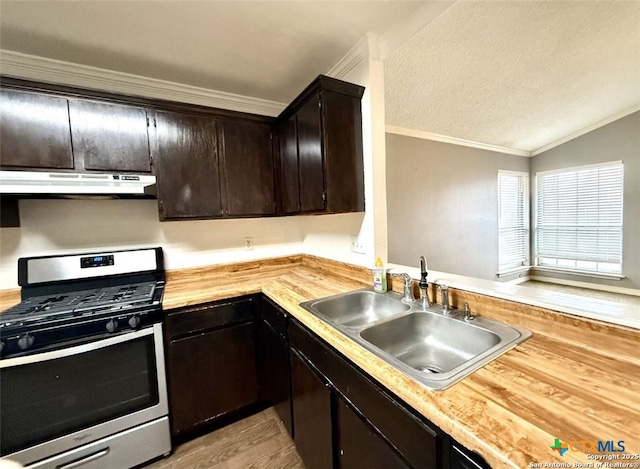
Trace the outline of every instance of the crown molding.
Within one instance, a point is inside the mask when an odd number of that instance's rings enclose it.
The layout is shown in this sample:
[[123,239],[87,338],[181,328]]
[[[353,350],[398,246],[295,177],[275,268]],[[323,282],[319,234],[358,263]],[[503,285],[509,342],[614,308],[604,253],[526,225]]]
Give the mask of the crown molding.
[[172,82],[110,70],[5,50],[0,50],[0,73],[7,76],[33,80],[135,95],[150,98],[161,99],[243,112],[272,116],[276,116],[287,106],[283,103],[245,96]]
[[528,151],[499,146],[457,138],[429,132],[390,125],[386,125],[386,132],[388,133],[429,140],[469,147],[475,148],[507,154],[526,157],[530,157],[533,155]]
[[532,152],[531,156],[535,156],[561,145],[613,122],[636,112],[640,110],[640,103],[632,107],[611,116],[607,118],[557,140],[537,149]]
[[369,46],[370,40],[369,35],[364,35],[348,53],[335,65],[327,73],[328,76],[339,79],[343,78],[345,76],[360,63],[369,56]]

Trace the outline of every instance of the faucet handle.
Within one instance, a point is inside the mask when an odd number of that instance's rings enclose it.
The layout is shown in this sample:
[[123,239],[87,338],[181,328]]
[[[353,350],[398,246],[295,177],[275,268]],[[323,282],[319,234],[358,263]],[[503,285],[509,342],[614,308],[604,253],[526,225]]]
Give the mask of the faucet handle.
[[441,294],[442,309],[444,314],[447,315],[450,313],[449,306],[448,288],[447,285],[442,284],[438,284],[437,287]]
[[412,289],[412,279],[410,275],[406,273],[393,273],[391,277],[399,277],[403,278],[404,289],[402,301],[406,303],[412,303],[415,299]]
[[411,277],[409,274],[405,273],[391,273],[391,276],[394,277],[399,277],[403,278],[404,284],[406,286],[410,286],[412,281]]
[[474,320],[476,316],[472,314],[468,303],[464,303],[464,320],[466,321],[470,321]]

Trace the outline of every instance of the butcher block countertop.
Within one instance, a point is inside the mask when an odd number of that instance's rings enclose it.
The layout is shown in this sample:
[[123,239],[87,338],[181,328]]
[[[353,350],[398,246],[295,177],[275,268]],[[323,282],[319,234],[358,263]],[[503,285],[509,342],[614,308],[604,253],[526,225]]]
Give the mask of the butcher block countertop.
[[[616,449],[619,441],[623,441],[626,456],[640,453],[640,332],[633,329],[558,313],[549,310],[458,290],[450,289],[451,303],[456,307],[467,301],[475,313],[513,325],[529,329],[533,334],[529,339],[444,391],[430,391],[357,344],[301,307],[298,303],[369,286],[371,277],[368,269],[306,255],[279,258],[167,272],[167,280],[163,305],[166,310],[254,293],[263,292],[316,334],[425,417],[468,448],[480,454],[495,468],[517,468],[534,467],[531,463],[569,463],[573,468],[575,462],[596,463],[587,453],[599,455],[596,451],[583,450],[584,442],[613,441]],[[574,446],[561,456],[550,448],[557,439]],[[610,453],[622,459],[609,462],[640,463],[638,459],[624,460],[621,453]],[[4,308],[9,306],[6,294],[0,296],[0,305]]]

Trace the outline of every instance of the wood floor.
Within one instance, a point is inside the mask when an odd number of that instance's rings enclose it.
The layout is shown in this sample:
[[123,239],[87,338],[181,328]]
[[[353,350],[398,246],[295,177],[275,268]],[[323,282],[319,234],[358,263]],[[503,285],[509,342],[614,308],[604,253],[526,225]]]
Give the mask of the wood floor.
[[295,448],[293,440],[289,436],[284,426],[273,409],[269,408],[259,413],[176,447],[172,455],[143,468],[146,469],[204,469],[208,468],[237,469],[251,468],[260,469],[304,469],[304,466]]

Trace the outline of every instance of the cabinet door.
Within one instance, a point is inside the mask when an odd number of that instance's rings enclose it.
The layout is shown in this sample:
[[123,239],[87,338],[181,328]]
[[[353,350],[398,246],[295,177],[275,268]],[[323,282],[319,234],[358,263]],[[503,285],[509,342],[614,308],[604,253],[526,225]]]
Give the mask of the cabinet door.
[[332,436],[332,416],[330,391],[296,350],[291,350],[291,371],[294,439],[297,450],[307,469],[326,469],[333,467]]
[[274,407],[290,435],[293,435],[292,427],[289,360],[289,348],[286,342],[268,323],[263,321],[260,325],[259,332],[259,355],[258,380],[261,400],[265,401]]
[[161,220],[187,218],[202,218],[221,217],[222,211],[216,129],[216,121],[210,117],[178,113],[158,112],[155,117],[156,137],[156,146],[154,154],[160,216]]
[[320,101],[319,96],[315,96],[296,113],[297,121],[298,154],[300,197],[300,208],[302,212],[319,211],[324,210],[325,205],[323,157]]
[[68,104],[66,99],[42,94],[5,89],[0,89],[0,164],[4,167],[13,167],[59,169],[72,169],[74,165],[69,124]]
[[362,127],[360,98],[348,96],[338,93],[328,91],[323,93],[323,115],[325,170],[325,188],[327,201],[326,208],[328,212],[333,213],[364,211],[364,184]]
[[271,137],[271,125],[261,123],[237,121],[222,121],[221,126],[222,143],[221,148],[221,164],[227,199],[227,213],[232,216],[257,215],[269,215],[275,213],[274,167]]
[[71,99],[69,103],[69,112],[74,155],[77,165],[82,160],[85,170],[151,172],[147,118],[146,112],[143,108],[113,104]]
[[168,379],[170,402],[170,414],[172,418],[172,432],[174,436],[182,434],[211,419],[241,408],[257,401],[256,360],[255,361],[254,323],[248,323],[169,342],[168,350]]
[[[364,415],[368,423],[393,446],[410,467],[433,469],[441,466],[438,461],[443,443],[435,430],[412,414],[394,397],[378,384],[373,381],[358,368],[336,352],[323,341],[302,326],[293,319],[289,324],[289,339],[292,347],[301,352],[331,384],[335,393],[349,402],[352,407],[358,409],[359,415]],[[294,433],[298,431],[294,420]]]
[[279,167],[280,173],[280,180],[282,199],[282,212],[286,214],[296,213],[300,212],[300,193],[299,176],[298,153],[298,144],[296,126],[296,117],[295,115],[280,124],[279,129],[280,155]]
[[338,458],[339,462],[338,466],[342,469],[359,469],[365,467],[371,469],[385,469],[390,468],[401,469],[410,467],[378,433],[349,407],[342,399],[337,399],[337,406]]

